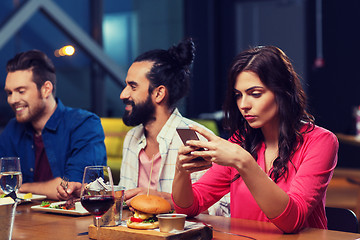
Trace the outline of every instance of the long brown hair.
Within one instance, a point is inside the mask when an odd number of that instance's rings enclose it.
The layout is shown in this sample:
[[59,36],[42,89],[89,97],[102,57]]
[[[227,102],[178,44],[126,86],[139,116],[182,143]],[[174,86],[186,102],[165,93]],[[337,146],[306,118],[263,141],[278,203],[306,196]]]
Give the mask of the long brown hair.
[[314,126],[313,116],[306,111],[306,96],[298,76],[294,70],[290,61],[283,51],[273,46],[262,46],[253,48],[245,51],[236,56],[230,68],[228,82],[228,88],[224,108],[225,117],[224,121],[225,127],[237,142],[257,160],[256,150],[264,139],[261,129],[257,129],[251,128],[240,112],[236,103],[234,88],[237,77],[242,71],[250,71],[256,73],[264,85],[274,93],[276,102],[278,107],[280,123],[279,132],[279,155],[273,164],[273,168],[270,174],[271,178],[276,182],[288,173],[288,164],[291,160],[292,155],[303,141],[301,129],[306,122],[307,128],[305,132],[311,131]]

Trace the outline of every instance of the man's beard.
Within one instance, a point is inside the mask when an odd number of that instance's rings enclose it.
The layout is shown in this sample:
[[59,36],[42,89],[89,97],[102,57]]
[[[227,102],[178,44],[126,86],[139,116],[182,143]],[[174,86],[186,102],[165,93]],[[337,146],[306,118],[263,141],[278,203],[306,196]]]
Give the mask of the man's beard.
[[37,101],[30,106],[27,102],[26,105],[26,112],[21,114],[20,115],[16,114],[16,109],[15,111],[16,106],[11,107],[13,108],[15,112],[15,116],[18,122],[21,123],[34,122],[40,119],[43,115],[45,111],[45,105],[42,101],[42,98],[39,92],[39,96],[38,101]]
[[135,126],[141,124],[145,125],[151,120],[155,119],[154,115],[155,111],[155,107],[153,103],[152,102],[151,97],[149,94],[145,102],[140,103],[136,104],[132,101],[128,100],[123,100],[124,104],[130,104],[132,107],[131,114],[129,111],[125,111],[123,118],[123,122],[128,126]]

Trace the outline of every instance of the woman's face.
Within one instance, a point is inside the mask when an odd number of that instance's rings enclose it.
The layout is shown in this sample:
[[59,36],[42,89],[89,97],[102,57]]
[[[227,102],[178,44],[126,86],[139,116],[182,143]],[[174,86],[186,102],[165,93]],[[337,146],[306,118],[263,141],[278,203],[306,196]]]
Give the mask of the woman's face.
[[274,93],[267,88],[262,82],[257,74],[253,72],[249,71],[242,71],[237,77],[234,88],[235,95],[238,107],[242,115],[248,123],[252,128],[259,128],[268,127],[271,129],[277,129],[278,125],[278,107],[276,102]]

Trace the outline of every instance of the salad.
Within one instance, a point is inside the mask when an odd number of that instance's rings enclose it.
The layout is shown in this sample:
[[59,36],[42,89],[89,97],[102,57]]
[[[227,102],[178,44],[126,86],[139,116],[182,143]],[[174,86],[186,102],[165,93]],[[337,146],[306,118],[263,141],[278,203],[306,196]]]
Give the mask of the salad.
[[75,205],[70,205],[66,203],[62,204],[57,204],[59,205],[53,204],[52,204],[48,201],[42,201],[42,204],[41,202],[40,207],[49,208],[59,209],[66,210],[75,210]]

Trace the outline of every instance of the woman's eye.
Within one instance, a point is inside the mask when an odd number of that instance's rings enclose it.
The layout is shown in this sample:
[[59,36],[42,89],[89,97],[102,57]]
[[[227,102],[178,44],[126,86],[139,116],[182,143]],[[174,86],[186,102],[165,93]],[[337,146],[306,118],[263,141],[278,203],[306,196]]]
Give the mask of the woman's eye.
[[255,92],[251,93],[252,96],[257,98],[258,97],[259,97],[263,94],[260,92]]
[[242,95],[238,93],[236,93],[234,94],[235,98],[236,99],[242,98],[241,97]]

